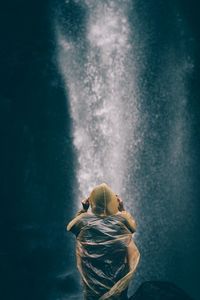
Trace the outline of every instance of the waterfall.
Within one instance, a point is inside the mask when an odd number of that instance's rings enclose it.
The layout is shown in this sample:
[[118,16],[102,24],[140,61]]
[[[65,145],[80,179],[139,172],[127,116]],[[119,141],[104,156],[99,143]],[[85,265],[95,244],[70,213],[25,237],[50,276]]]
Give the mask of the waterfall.
[[77,160],[76,178],[78,188],[75,201],[77,207],[81,199],[87,197],[92,188],[99,183],[106,182],[124,200],[126,208],[132,213],[139,225],[134,238],[142,254],[139,268],[134,279],[133,289],[143,281],[151,279],[173,281],[184,288],[188,281],[187,274],[180,269],[180,265],[185,266],[186,258],[192,275],[189,245],[195,245],[194,227],[195,221],[187,223],[186,219],[191,220],[194,215],[196,199],[191,200],[193,180],[191,176],[194,162],[192,156],[191,118],[188,108],[188,82],[193,70],[193,49],[191,36],[187,25],[177,12],[173,3],[162,3],[155,5],[154,1],[104,0],[76,0],[66,1],[56,19],[57,54],[59,70],[62,76],[71,114],[73,143]]
[[[109,184],[114,191],[124,198],[130,207],[131,196],[127,194],[127,189],[130,184],[130,173],[133,177],[134,170],[137,166],[137,149],[141,139],[137,133],[140,119],[135,79],[135,73],[134,46],[130,38],[133,34],[130,28],[127,13],[132,1],[87,1],[83,3],[87,11],[86,29],[83,38],[74,41],[63,34],[61,29],[57,25],[57,36],[59,48],[59,67],[64,78],[70,106],[73,128],[73,142],[76,150],[78,163],[77,168],[78,198],[85,198],[95,185],[105,182]],[[136,194],[135,188],[132,183],[132,192]]]

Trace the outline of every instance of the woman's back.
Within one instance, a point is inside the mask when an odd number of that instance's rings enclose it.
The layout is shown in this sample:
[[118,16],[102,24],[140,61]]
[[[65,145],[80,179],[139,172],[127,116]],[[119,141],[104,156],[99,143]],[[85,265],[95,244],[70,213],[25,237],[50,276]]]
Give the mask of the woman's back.
[[111,195],[108,202],[107,200],[102,203],[101,195],[98,189],[98,198],[93,196],[91,203],[94,212],[85,212],[78,216],[68,224],[68,230],[69,230],[76,235],[76,246],[77,266],[81,275],[84,288],[84,298],[88,300],[93,300],[116,299],[125,300],[126,298],[128,284],[136,267],[139,253],[132,239],[132,235],[135,230],[135,222],[129,213],[116,210],[116,199]]
[[86,214],[77,224],[74,229],[77,235],[77,246],[76,250],[78,267],[86,286],[85,293],[85,299],[98,299],[112,288],[114,284],[127,274],[129,270],[129,266],[127,258],[127,249],[132,238],[132,234],[128,229],[126,225],[126,220],[120,215],[115,215],[104,217],[100,217],[93,214]]

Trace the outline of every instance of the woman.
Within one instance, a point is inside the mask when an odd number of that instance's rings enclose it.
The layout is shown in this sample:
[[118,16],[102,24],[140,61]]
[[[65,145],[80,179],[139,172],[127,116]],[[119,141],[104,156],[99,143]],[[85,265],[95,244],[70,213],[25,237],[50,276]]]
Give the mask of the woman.
[[[140,255],[138,249],[133,241],[132,236],[136,229],[136,222],[129,213],[124,210],[123,203],[121,199],[115,194],[107,184],[103,183],[94,188],[90,194],[89,198],[82,201],[83,209],[77,213],[76,217],[67,225],[67,230],[76,235],[76,248],[77,266],[81,275],[84,288],[84,300],[101,300],[110,299],[123,300],[128,299],[127,296],[128,285],[135,271],[139,261]],[[88,212],[89,205],[91,205],[91,212]]]

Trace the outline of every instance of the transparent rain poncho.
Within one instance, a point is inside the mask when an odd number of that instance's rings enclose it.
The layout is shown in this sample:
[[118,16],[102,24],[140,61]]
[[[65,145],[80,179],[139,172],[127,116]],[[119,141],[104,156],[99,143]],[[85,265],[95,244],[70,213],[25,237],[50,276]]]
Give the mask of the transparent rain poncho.
[[84,300],[93,300],[97,299],[102,300],[109,299],[126,300],[128,285],[133,276],[139,261],[140,254],[132,238],[136,228],[136,222],[128,212],[118,210],[119,204],[117,197],[107,184],[104,183],[94,188],[89,196],[89,200],[91,207],[91,212],[86,212],[80,211],[74,219],[68,225],[66,229],[76,235],[76,250],[77,266],[81,276],[84,289]]

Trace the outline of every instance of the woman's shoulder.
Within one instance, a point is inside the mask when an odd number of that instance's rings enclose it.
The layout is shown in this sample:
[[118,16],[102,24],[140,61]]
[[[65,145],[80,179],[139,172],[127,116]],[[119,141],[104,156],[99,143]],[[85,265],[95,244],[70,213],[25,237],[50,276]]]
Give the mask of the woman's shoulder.
[[127,211],[123,210],[125,211],[120,211],[116,213],[118,214],[114,215],[122,219],[123,221],[129,229],[133,232],[137,231],[136,230],[137,225],[135,220],[131,214]]
[[85,219],[87,219],[87,218],[89,214],[88,212],[84,212],[78,215],[69,222],[66,226],[67,231],[71,231],[71,229]]
[[134,218],[132,216],[128,211],[124,210],[125,211],[119,211],[114,215],[119,216],[120,216],[124,218]]

